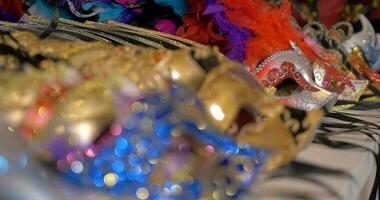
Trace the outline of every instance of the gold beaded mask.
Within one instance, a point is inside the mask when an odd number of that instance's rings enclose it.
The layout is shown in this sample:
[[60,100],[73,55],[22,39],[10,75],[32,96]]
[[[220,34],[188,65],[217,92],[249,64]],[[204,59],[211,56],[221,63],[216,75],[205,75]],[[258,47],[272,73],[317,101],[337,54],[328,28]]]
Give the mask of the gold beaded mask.
[[[165,80],[165,77],[175,82],[183,84],[196,90],[215,126],[223,132],[227,132],[235,137],[243,144],[250,144],[256,147],[268,149],[273,153],[265,170],[271,170],[289,162],[312,137],[322,115],[320,111],[314,111],[308,112],[289,109],[273,98],[265,93],[258,81],[250,76],[241,65],[223,59],[216,53],[210,49],[180,50],[172,52],[168,51],[147,49],[136,47],[125,46],[115,47],[106,45],[102,48],[96,48],[89,43],[85,43],[88,48],[81,47],[76,52],[72,48],[70,54],[64,52],[59,45],[51,46],[46,41],[43,46],[55,49],[52,54],[66,59],[85,76],[98,77],[105,74],[111,67],[129,78],[141,88],[146,88],[146,79],[155,81],[154,74],[164,78],[156,80]],[[71,116],[84,115],[87,109],[76,109],[72,104],[61,107],[63,115]],[[107,119],[112,115],[112,109],[102,114],[90,116],[102,116]],[[71,103],[80,102],[81,97],[75,95],[69,98]],[[59,121],[51,129],[59,128],[65,122]],[[44,49],[36,46],[31,46],[28,48],[36,48],[40,52]],[[90,103],[97,100],[87,99]],[[86,120],[81,118],[78,123]],[[65,130],[71,128],[65,126]],[[93,57],[96,52],[97,57]],[[77,113],[80,110],[84,112]],[[106,98],[105,102],[109,102]]]

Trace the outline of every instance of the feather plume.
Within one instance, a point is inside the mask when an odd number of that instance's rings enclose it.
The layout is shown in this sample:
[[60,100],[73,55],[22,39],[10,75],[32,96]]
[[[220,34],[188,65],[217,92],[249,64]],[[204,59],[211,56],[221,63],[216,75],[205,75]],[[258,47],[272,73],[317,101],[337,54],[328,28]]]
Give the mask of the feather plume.
[[16,21],[25,14],[22,8],[23,4],[23,0],[1,0],[0,3],[0,19],[3,20],[12,21]]
[[277,6],[266,2],[262,0],[220,0],[226,6],[226,14],[229,20],[235,24],[250,31],[254,36],[248,41],[246,54],[247,58],[247,64],[252,67],[256,66],[261,61],[273,54],[279,51],[292,49],[288,41],[295,41],[307,57],[312,60],[316,57],[315,53],[309,47],[304,40],[304,36],[302,32],[297,31],[295,27],[293,27],[291,20],[291,7],[288,0],[283,0],[281,6],[277,7]]

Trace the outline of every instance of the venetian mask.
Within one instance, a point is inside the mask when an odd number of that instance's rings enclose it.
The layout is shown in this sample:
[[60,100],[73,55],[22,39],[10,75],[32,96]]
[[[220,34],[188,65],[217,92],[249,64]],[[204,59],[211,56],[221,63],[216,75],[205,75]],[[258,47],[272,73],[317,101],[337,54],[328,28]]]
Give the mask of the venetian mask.
[[352,47],[358,46],[364,53],[364,55],[366,59],[369,63],[374,71],[379,71],[380,69],[380,58],[379,60],[380,50],[379,43],[380,39],[380,35],[376,33],[372,25],[368,19],[367,18],[367,17],[361,14],[359,17],[361,25],[361,31],[352,35],[345,43]]
[[[82,47],[80,51],[75,51],[75,54],[69,54],[61,55],[59,46],[54,46],[55,50],[51,50],[54,54],[69,60],[73,67],[78,69],[85,77],[99,77],[107,73],[111,67],[118,73],[128,77],[142,89],[148,84],[140,80],[153,79],[153,75],[164,72],[163,79],[167,78],[176,83],[183,84],[199,92],[199,97],[205,104],[208,115],[217,122],[226,119],[225,123],[216,124],[223,132],[227,131],[242,138],[252,138],[251,140],[241,139],[242,143],[251,144],[259,144],[274,153],[265,169],[271,170],[288,163],[313,136],[314,129],[318,126],[318,122],[321,114],[319,111],[306,112],[287,109],[272,97],[265,94],[259,83],[248,74],[240,64],[227,60],[214,50],[201,48],[190,50],[165,51],[126,46],[118,47],[107,46],[107,49],[90,48],[88,43],[89,48]],[[73,103],[80,100],[69,100],[73,105],[64,109],[67,116],[78,115]],[[272,137],[281,138],[275,143],[266,143],[267,139]],[[67,122],[60,121],[48,130],[54,129]],[[249,123],[246,127],[244,119],[246,115]],[[258,118],[251,121],[256,114],[258,109]],[[257,134],[251,134],[252,130],[259,130]],[[44,47],[49,47],[49,42],[44,42]],[[92,58],[95,52],[99,57]],[[260,125],[261,120],[268,122]],[[113,77],[111,73],[105,77]],[[280,127],[274,130],[270,129],[274,127]],[[245,97],[239,98],[243,93]],[[107,116],[113,116],[110,112]],[[234,134],[233,128],[237,129]],[[87,97],[92,98],[93,94]],[[92,141],[95,137],[87,141]],[[298,112],[299,116],[294,114]]]
[[265,168],[267,170],[272,170],[287,163],[294,158],[296,154],[313,136],[314,131],[318,126],[320,117],[323,114],[319,111],[310,111],[308,112],[290,109],[283,105],[266,93],[258,81],[250,76],[243,68],[235,64],[212,69],[208,74],[203,84],[198,93],[206,108],[208,114],[215,126],[219,128],[222,132],[226,132],[236,138],[242,144],[250,144],[262,148],[267,149],[272,153]]
[[376,46],[376,33],[372,25],[368,19],[363,15],[362,14],[358,17],[360,18],[361,27],[361,31],[352,35],[347,41],[344,41],[348,44],[355,46],[363,47],[367,45]]
[[[346,66],[346,68],[352,71],[359,76],[355,78],[363,79],[361,78],[365,77],[372,82],[377,86],[379,85],[380,77],[379,75],[371,70],[363,54],[363,50],[366,48],[360,48],[367,46],[373,46],[376,41],[376,37],[372,27],[367,19],[361,15],[362,31],[356,34],[352,34],[353,32],[353,28],[351,24],[347,22],[340,22],[333,26],[330,30],[326,30],[326,28],[322,25],[318,26],[323,28],[318,28],[311,31],[312,32],[318,33],[319,37],[317,37],[321,44],[329,49],[333,49],[342,50],[345,55],[348,62],[350,66]],[[350,84],[348,80],[345,80],[347,86],[351,87],[353,90],[361,88],[360,86],[360,82],[352,83]],[[336,81],[341,82],[342,77],[333,74],[326,71],[326,74],[338,78]],[[311,32],[309,31],[315,27],[310,25],[306,27],[306,32]],[[326,52],[321,55],[322,60],[326,58],[326,54],[330,52]],[[337,63],[333,61],[332,63],[335,64],[341,65],[342,62]],[[350,99],[346,96],[340,99]],[[365,83],[361,83],[363,89]],[[319,24],[321,23],[315,22],[313,24]],[[313,51],[318,51],[315,47]],[[351,92],[345,92],[345,94],[349,94]],[[325,66],[329,64],[325,62]],[[361,96],[359,95],[353,95],[356,96]],[[362,89],[358,91],[363,91]],[[325,60],[328,61],[332,60]],[[358,93],[360,92],[353,92]]]
[[264,86],[268,88],[276,88],[276,97],[286,104],[286,105],[300,109],[308,110],[319,109],[325,106],[327,109],[331,109],[335,102],[337,97],[337,95],[326,90],[316,84],[313,80],[313,71],[310,62],[303,56],[302,52],[293,50],[279,52],[271,56],[259,64],[252,73],[260,79]]
[[[368,81],[364,80],[357,80],[357,78],[351,70],[344,63],[342,54],[339,50],[340,46],[352,33],[352,26],[344,21],[336,24],[331,29],[327,30],[326,27],[318,22],[313,22],[304,27],[304,33],[316,41],[311,39],[309,42],[313,48],[313,51],[318,55],[319,59],[316,59],[313,63],[313,73],[315,82],[320,86],[330,91],[332,91],[338,94],[338,100],[358,101],[360,97],[363,93],[367,86]],[[336,107],[333,109],[340,109],[344,107],[340,106],[340,108]],[[315,42],[319,40],[319,44]],[[322,43],[326,48],[322,47]]]

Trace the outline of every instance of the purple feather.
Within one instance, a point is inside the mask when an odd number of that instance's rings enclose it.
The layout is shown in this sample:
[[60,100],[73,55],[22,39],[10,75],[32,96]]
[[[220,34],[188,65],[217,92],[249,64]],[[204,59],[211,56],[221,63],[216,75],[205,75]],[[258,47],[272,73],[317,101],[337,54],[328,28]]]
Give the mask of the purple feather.
[[8,12],[4,10],[3,11],[0,7],[0,20],[4,21],[17,22],[19,19],[19,17],[15,16]]
[[226,54],[226,56],[233,60],[235,60],[244,63],[246,59],[246,44],[247,40],[252,36],[249,31],[241,28],[229,21],[225,15],[224,11],[225,9],[223,5],[217,3],[216,0],[206,0],[207,6],[203,14],[204,15],[212,14],[212,19],[214,23],[218,26],[219,30],[222,34],[226,34],[228,38],[228,51]]

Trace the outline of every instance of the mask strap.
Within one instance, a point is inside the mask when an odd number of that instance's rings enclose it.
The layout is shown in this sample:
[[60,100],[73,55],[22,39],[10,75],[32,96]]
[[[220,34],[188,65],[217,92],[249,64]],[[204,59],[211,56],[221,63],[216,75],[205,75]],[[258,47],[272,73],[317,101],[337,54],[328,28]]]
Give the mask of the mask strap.
[[57,30],[58,25],[59,21],[59,12],[57,7],[54,12],[53,17],[49,25],[39,36],[40,39],[44,39],[46,38],[54,32],[58,31]]
[[334,106],[347,105],[354,105],[354,107],[350,109],[357,110],[369,110],[376,109],[380,108],[380,102],[362,101],[356,101],[342,100],[338,100]]
[[[377,194],[380,190],[380,172],[379,168],[380,164],[380,158],[379,154],[375,151],[369,148],[363,146],[345,142],[332,140],[329,137],[333,134],[347,134],[347,130],[353,131],[357,131],[367,136],[378,145],[378,148],[380,148],[379,142],[373,135],[380,135],[369,128],[367,125],[363,126],[357,126],[350,124],[342,124],[338,125],[337,123],[331,124],[326,124],[322,123],[320,130],[326,131],[318,134],[313,142],[319,144],[323,144],[328,146],[332,148],[342,149],[346,149],[359,148],[371,152],[374,157],[376,161],[376,174],[374,183],[371,192],[369,200],[376,200]],[[331,131],[325,127],[330,127],[335,128],[339,127],[345,130],[338,132]]]

